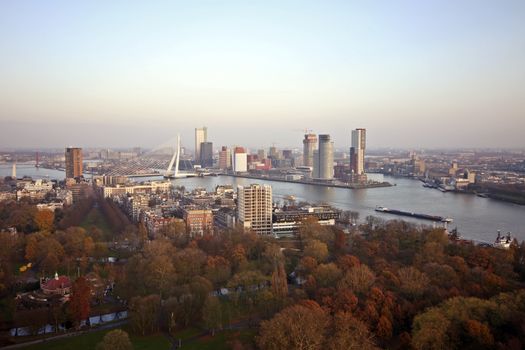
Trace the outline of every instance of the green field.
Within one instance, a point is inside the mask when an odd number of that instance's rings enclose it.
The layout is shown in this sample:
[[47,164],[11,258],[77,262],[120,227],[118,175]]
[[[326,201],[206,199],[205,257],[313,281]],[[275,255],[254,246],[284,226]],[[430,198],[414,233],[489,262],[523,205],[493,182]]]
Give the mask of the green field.
[[[90,350],[95,349],[97,344],[102,341],[105,334],[111,330],[103,330],[101,331],[87,333],[77,336],[51,341],[36,345],[30,346],[23,348],[29,350],[61,350],[65,349],[84,350]],[[170,349],[170,342],[162,335],[155,335],[142,337],[130,335],[130,338],[133,344],[135,350],[143,350]]]
[[[177,332],[174,336],[175,340],[182,339],[182,349],[195,350],[206,350],[210,349],[222,350],[231,349],[235,339],[238,339],[241,343],[253,345],[253,340],[256,333],[254,330],[233,331],[229,330],[215,333],[215,336],[208,335],[201,337],[197,337],[202,334],[202,330],[195,328],[190,328]],[[85,350],[95,349],[97,345],[110,330],[102,330],[57,340],[50,340],[44,343],[29,346],[22,348],[29,350],[60,350],[64,349]],[[170,344],[167,338],[161,334],[142,337],[129,334],[135,350],[155,350],[170,349]],[[124,330],[130,333],[126,326]]]

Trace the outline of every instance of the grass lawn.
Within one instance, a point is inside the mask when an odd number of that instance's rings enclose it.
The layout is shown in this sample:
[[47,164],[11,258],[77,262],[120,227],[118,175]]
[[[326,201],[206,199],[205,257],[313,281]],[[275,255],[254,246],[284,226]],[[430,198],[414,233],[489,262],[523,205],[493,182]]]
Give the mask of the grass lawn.
[[[96,345],[100,342],[106,333],[111,330],[103,330],[95,332],[88,333],[77,336],[48,342],[23,348],[29,350],[60,350],[64,349],[85,350],[91,350],[96,349]],[[143,337],[130,335],[130,338],[133,344],[135,350],[155,350],[157,349],[161,350],[170,348],[170,342],[161,334],[157,335],[147,336]]]
[[213,337],[211,335],[200,338],[190,342],[185,343],[183,339],[181,349],[196,350],[227,350],[232,348],[232,340],[237,339],[243,344],[249,344],[253,345],[256,332],[255,330],[251,330],[235,331],[229,330],[216,333]]
[[111,239],[113,236],[110,226],[103,214],[101,212],[99,208],[95,207],[90,210],[90,211],[81,223],[80,226],[87,230],[92,226],[99,228],[103,233],[106,239]]

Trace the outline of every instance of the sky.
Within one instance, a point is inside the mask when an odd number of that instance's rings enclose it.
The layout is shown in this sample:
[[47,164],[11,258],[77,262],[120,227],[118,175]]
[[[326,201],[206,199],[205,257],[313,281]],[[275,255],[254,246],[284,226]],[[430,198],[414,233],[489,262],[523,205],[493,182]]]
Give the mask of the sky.
[[113,147],[139,146],[154,147],[180,133],[183,145],[193,149],[193,129],[204,125],[208,127],[208,138],[215,146],[226,145],[300,147],[304,129],[331,134],[336,147],[349,147],[351,129],[366,127],[368,147],[440,148],[445,147],[525,147],[525,1],[446,0],[380,1],[272,1],[40,1],[1,0],[0,5],[0,147],[61,147],[65,145]]

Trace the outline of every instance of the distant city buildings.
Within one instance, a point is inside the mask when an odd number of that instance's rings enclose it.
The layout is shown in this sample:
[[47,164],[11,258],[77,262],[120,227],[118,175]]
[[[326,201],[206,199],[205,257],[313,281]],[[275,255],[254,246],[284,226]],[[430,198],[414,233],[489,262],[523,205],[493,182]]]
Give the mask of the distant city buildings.
[[76,148],[68,147],[65,151],[65,164],[66,178],[78,178],[82,176],[83,172],[83,167],[82,148]]
[[272,190],[271,186],[267,185],[252,184],[249,186],[237,186],[238,212],[238,222],[247,230],[251,230],[259,234],[266,235],[272,234]]
[[207,142],[207,127],[203,127],[201,128],[195,128],[195,157],[194,159],[197,164],[199,164],[201,160],[201,144],[205,142]]
[[319,180],[332,180],[334,175],[334,146],[329,134],[323,134],[319,136],[319,143],[318,150],[314,151],[313,156],[313,178]]

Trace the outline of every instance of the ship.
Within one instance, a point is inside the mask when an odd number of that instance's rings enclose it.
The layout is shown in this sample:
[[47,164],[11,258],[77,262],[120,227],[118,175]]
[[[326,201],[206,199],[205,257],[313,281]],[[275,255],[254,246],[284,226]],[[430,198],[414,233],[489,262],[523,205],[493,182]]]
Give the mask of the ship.
[[425,214],[409,212],[393,209],[386,208],[386,207],[379,206],[375,208],[375,211],[385,213],[403,216],[413,217],[415,218],[439,222],[449,223],[453,221],[453,219],[445,217]]
[[501,235],[501,234],[500,230],[498,230],[496,239],[494,243],[493,242],[493,247],[504,249],[509,249],[513,239],[510,232],[507,233],[507,235]]

